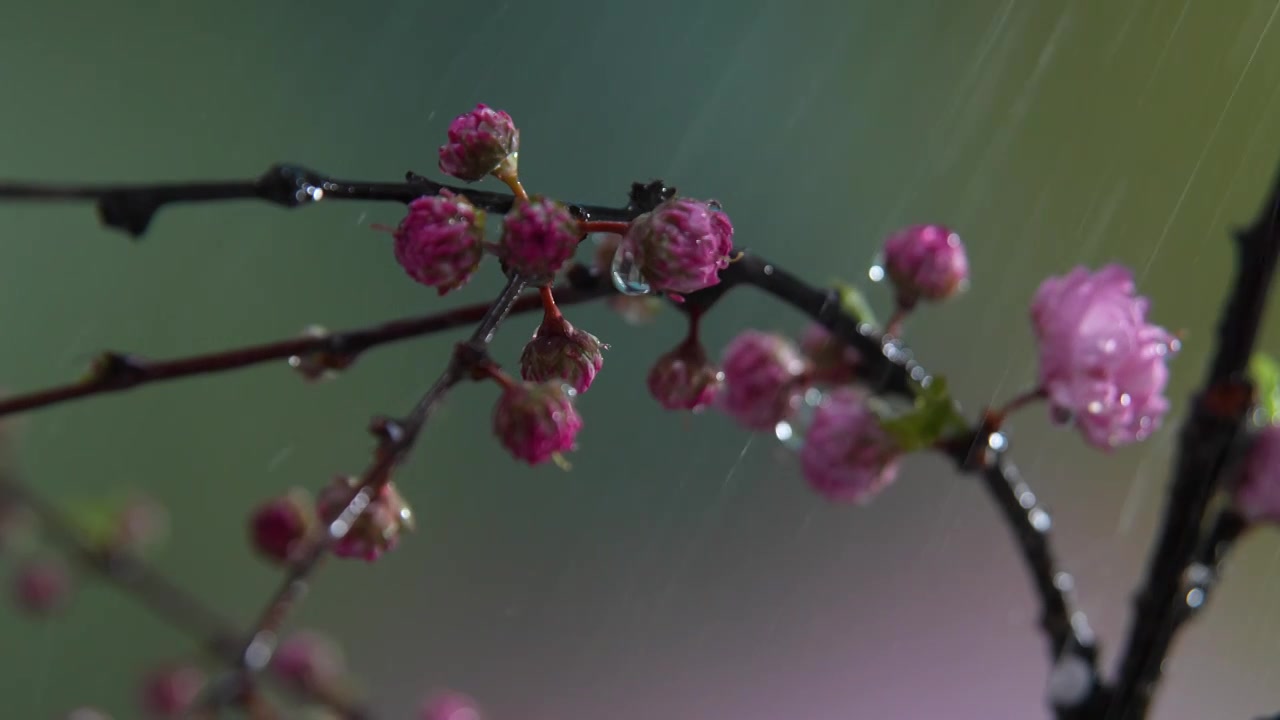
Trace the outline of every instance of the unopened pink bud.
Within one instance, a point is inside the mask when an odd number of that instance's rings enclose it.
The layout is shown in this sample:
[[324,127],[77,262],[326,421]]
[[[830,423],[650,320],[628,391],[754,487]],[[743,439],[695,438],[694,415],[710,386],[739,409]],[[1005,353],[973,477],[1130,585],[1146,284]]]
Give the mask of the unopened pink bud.
[[805,478],[813,489],[833,501],[861,504],[866,502],[895,479],[900,452],[893,440],[881,427],[878,417],[868,408],[861,391],[850,387],[840,387],[830,392],[815,412],[799,455]]
[[251,542],[254,549],[265,558],[278,563],[287,564],[297,559],[297,555],[316,534],[317,527],[312,503],[307,493],[301,490],[294,490],[288,494],[269,500],[258,507],[251,517],[249,525]]
[[393,233],[395,257],[400,266],[417,282],[437,289],[440,296],[464,285],[474,274],[483,257],[484,213],[478,210],[464,197],[442,190],[439,195],[416,198],[409,204],[407,214]]
[[509,270],[519,273],[533,285],[542,285],[550,282],[561,268],[575,253],[580,236],[580,224],[565,205],[540,196],[534,196],[527,201],[517,201],[504,219],[504,232],[498,247],[498,254]]
[[1238,481],[1232,489],[1235,506],[1240,514],[1250,522],[1259,523],[1280,524],[1280,426],[1272,425],[1264,428],[1255,435],[1244,460]]
[[608,346],[600,342],[597,337],[574,326],[562,317],[558,316],[543,321],[533,337],[526,345],[520,358],[521,374],[524,379],[533,382],[556,380],[564,381],[578,393],[586,392],[603,366],[603,352]]
[[[357,558],[372,562],[397,546],[404,532],[414,530],[414,518],[411,510],[392,482],[386,482],[375,494],[368,505],[342,537],[332,546],[333,553],[340,557]],[[318,493],[316,504],[317,512],[322,522],[330,525],[340,517],[359,486],[360,478],[353,476],[338,476]]]
[[55,613],[63,607],[69,597],[71,589],[71,576],[64,563],[54,558],[50,557],[25,561],[18,569],[13,581],[13,595],[19,607],[32,615],[45,616]]
[[701,343],[696,340],[683,342],[672,350],[658,358],[647,376],[647,386],[651,395],[667,410],[700,411],[711,404],[722,387],[724,375],[709,359]]
[[687,198],[673,198],[634,220],[623,242],[635,258],[642,276],[654,291],[678,294],[690,293],[719,283],[719,271],[728,266],[733,250],[733,227],[727,215],[721,211],[718,203]]
[[902,229],[889,237],[884,248],[885,268],[896,289],[900,308],[910,309],[920,300],[938,301],[947,299],[964,289],[968,279],[969,268],[965,249],[958,234],[943,225],[917,225]]
[[490,173],[515,171],[519,144],[519,131],[508,113],[479,104],[476,108],[455,118],[448,129],[448,142],[439,148],[439,167],[442,172],[468,182],[478,181]]
[[513,456],[531,465],[539,464],[551,459],[556,454],[570,451],[574,448],[576,435],[582,429],[582,421],[573,404],[574,391],[558,380],[539,383],[511,383],[505,387],[495,407],[493,425],[495,434]]
[[187,711],[191,709],[205,685],[206,679],[203,671],[193,666],[179,665],[159,669],[153,672],[145,679],[142,691],[141,703],[143,708],[150,716],[160,720],[176,720],[184,716]]
[[759,431],[771,430],[787,415],[801,391],[800,382],[806,370],[806,363],[792,342],[781,335],[754,330],[748,330],[741,333],[726,346],[721,364],[724,375],[724,389],[720,397],[720,407],[747,429]]
[[800,343],[802,351],[809,361],[810,365],[809,377],[813,382],[831,385],[841,385],[851,383],[855,379],[857,368],[861,361],[858,351],[841,340],[832,336],[824,326],[815,323],[808,326],[802,335]]
[[286,638],[278,647],[271,660],[271,671],[285,684],[305,690],[329,686],[345,674],[345,663],[341,649],[332,639],[325,635],[312,631],[300,631]]

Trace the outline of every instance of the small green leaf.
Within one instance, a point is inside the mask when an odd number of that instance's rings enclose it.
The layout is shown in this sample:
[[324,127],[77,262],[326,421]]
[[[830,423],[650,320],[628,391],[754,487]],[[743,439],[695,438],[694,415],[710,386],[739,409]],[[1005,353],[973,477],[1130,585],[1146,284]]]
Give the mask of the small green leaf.
[[1259,406],[1268,422],[1272,424],[1280,424],[1280,362],[1264,353],[1255,353],[1250,361],[1248,372],[1256,390]]
[[834,285],[839,295],[842,310],[860,322],[864,322],[878,328],[878,323],[870,304],[858,287],[837,280]]
[[936,375],[927,386],[917,386],[913,409],[892,416],[886,411],[880,411],[881,426],[897,442],[905,453],[930,447],[948,434],[965,430],[968,426],[967,421],[959,413],[956,405],[949,392],[945,379]]

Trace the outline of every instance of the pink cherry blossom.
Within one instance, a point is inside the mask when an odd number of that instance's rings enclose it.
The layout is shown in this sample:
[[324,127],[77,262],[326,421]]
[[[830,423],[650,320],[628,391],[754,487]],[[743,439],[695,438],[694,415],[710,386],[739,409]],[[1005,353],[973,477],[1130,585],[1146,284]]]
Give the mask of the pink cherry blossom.
[[475,182],[489,174],[499,171],[514,171],[519,145],[519,131],[508,113],[479,104],[476,108],[455,118],[448,128],[448,142],[439,148],[439,167],[442,172],[468,182]]
[[472,277],[483,257],[484,213],[478,210],[464,197],[442,190],[439,195],[416,198],[409,204],[407,213],[393,233],[395,257],[400,266],[417,282],[437,289],[440,296],[462,286]]
[[1131,271],[1119,265],[1109,265],[1093,273],[1080,266],[1064,276],[1046,278],[1036,293],[1030,311],[1039,353],[1039,382],[1048,399],[1055,419],[1072,419],[1088,443],[1103,450],[1143,440],[1159,427],[1170,405],[1163,394],[1168,380],[1167,360],[1178,350],[1178,341],[1165,329],[1147,322],[1148,299],[1136,295]]
[[755,330],[747,330],[738,335],[725,348],[721,365],[724,373],[724,387],[719,400],[720,407],[747,429],[760,431],[771,430],[786,416],[795,398],[803,390],[799,382],[806,369],[806,363],[793,343],[781,335]]
[[728,217],[715,202],[683,198],[673,198],[634,220],[622,242],[627,250],[633,253],[642,275],[654,291],[681,294],[689,293],[718,284],[719,272],[728,266],[733,248],[733,227]]
[[877,416],[868,408],[861,392],[851,387],[842,387],[831,391],[815,411],[799,455],[804,476],[812,488],[832,501],[863,504],[895,479],[897,473],[899,452],[891,437],[881,429]]
[[895,286],[899,307],[910,310],[919,300],[939,301],[949,298],[964,288],[970,273],[965,249],[958,234],[943,225],[915,225],[896,232],[887,239],[884,249],[885,269]]

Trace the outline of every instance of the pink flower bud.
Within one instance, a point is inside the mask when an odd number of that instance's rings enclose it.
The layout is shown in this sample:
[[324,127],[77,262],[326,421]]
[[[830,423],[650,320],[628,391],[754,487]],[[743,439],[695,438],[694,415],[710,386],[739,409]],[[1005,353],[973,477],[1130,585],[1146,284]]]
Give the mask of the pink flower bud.
[[416,198],[408,206],[408,212],[394,232],[394,253],[397,261],[410,277],[422,284],[437,288],[439,296],[463,286],[478,268],[483,255],[484,213],[478,210],[464,197],[442,190],[439,195]]
[[[381,487],[342,538],[332,546],[333,553],[339,557],[358,558],[371,562],[377,560],[383,553],[395,549],[403,533],[414,529],[414,519],[411,509],[391,481]],[[316,501],[317,512],[322,522],[332,524],[340,517],[359,486],[360,478],[353,476],[338,476],[321,490]]]
[[543,463],[557,453],[568,452],[574,448],[575,439],[582,426],[582,421],[573,404],[574,391],[557,380],[540,383],[511,383],[504,388],[495,408],[493,425],[495,434],[514,457],[532,465]]
[[920,300],[938,301],[947,299],[963,289],[967,281],[969,270],[965,249],[959,236],[947,227],[939,225],[915,225],[899,231],[888,238],[884,247],[885,269],[896,288],[898,305],[909,310]]
[[1256,434],[1242,464],[1242,471],[1236,484],[1232,489],[1235,508],[1249,522],[1280,524],[1280,426],[1271,425],[1264,428]]
[[804,476],[813,489],[832,501],[863,504],[896,478],[899,451],[891,437],[882,430],[878,418],[867,406],[861,392],[849,386],[832,390],[815,411],[799,456]]
[[718,203],[684,198],[673,198],[633,221],[623,242],[633,254],[644,278],[653,291],[680,294],[689,293],[718,284],[718,272],[728,266],[733,248],[733,227],[727,215],[721,211]]
[[319,633],[310,631],[300,631],[286,638],[278,647],[272,658],[270,668],[273,674],[287,685],[304,690],[331,686],[345,674],[345,663],[341,649],[332,639]]
[[747,429],[759,431],[772,430],[780,420],[784,419],[801,390],[800,381],[806,369],[806,363],[790,340],[781,335],[748,329],[740,334],[725,347],[721,364],[724,376],[724,390],[720,397],[721,408]]
[[455,693],[444,693],[429,699],[423,706],[419,716],[421,720],[482,720],[482,716],[473,700],[463,695]]
[[807,327],[802,335],[800,343],[802,351],[810,363],[809,377],[813,382],[830,385],[841,385],[853,382],[856,376],[857,368],[861,361],[858,351],[841,340],[833,337],[829,331],[821,325],[814,323]]
[[71,577],[69,571],[61,561],[51,557],[26,561],[19,567],[13,580],[13,594],[16,602],[21,609],[33,615],[46,616],[61,610],[68,598],[71,590]]
[[530,342],[526,344],[520,359],[522,378],[532,382],[560,380],[568,384],[578,393],[586,392],[603,366],[603,352],[608,346],[601,343],[596,336],[578,329],[562,317],[544,319]]
[[702,344],[696,340],[683,342],[672,350],[658,358],[647,376],[647,386],[651,395],[666,409],[700,411],[711,404],[722,387],[724,375],[708,358]]
[[1103,450],[1145,439],[1158,428],[1170,405],[1163,394],[1168,379],[1167,360],[1177,351],[1179,343],[1168,331],[1146,321],[1149,301],[1137,295],[1130,270],[1118,265],[1109,265],[1093,273],[1080,266],[1064,276],[1047,278],[1035,294],[1030,313],[1039,353],[1039,385],[1047,394],[1054,419],[1072,419],[1088,443]]
[[517,201],[505,218],[503,235],[499,244],[498,255],[511,271],[521,273],[533,286],[549,283],[558,271],[575,253],[580,235],[580,225],[566,206],[555,201],[534,195],[529,201]]
[[206,680],[204,672],[194,666],[178,665],[160,669],[148,675],[143,684],[141,702],[143,709],[151,716],[161,720],[178,720],[192,707],[205,685]]
[[519,146],[519,132],[509,114],[479,104],[476,108],[455,118],[448,129],[448,142],[439,148],[439,168],[444,173],[468,182],[476,182],[491,173],[515,171]]
[[316,524],[313,506],[307,493],[295,489],[288,494],[268,500],[257,508],[250,518],[249,526],[251,543],[254,549],[265,558],[278,563],[287,564],[296,560],[298,554],[315,534]]

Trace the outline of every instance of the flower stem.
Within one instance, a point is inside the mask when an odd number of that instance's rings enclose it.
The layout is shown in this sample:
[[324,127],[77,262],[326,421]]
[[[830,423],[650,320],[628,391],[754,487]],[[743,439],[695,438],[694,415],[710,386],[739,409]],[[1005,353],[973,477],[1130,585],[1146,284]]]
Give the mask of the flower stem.
[[494,175],[505,184],[506,184],[516,198],[521,201],[529,201],[529,196],[519,179],[517,173],[506,171],[499,171]]
[[1047,398],[1047,391],[1042,387],[1038,387],[1019,394],[997,409],[990,409],[986,412],[984,424],[993,432],[1000,428],[1010,414],[1034,402]]
[[540,295],[544,310],[544,324],[557,323],[562,323],[564,319],[562,314],[555,300],[553,290],[550,284],[539,288]]
[[581,232],[585,234],[590,233],[608,233],[621,235],[625,235],[630,227],[630,223],[621,221],[584,221],[580,223]]

